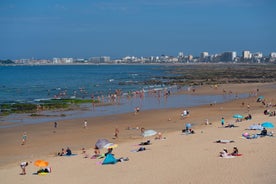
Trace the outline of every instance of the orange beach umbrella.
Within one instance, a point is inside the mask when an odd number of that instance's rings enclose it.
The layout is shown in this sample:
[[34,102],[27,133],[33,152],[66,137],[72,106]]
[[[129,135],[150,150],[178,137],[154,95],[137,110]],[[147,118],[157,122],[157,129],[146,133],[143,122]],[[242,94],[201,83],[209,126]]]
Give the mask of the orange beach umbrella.
[[41,160],[36,160],[34,163],[35,166],[40,167],[44,167],[48,166],[49,163],[47,161]]

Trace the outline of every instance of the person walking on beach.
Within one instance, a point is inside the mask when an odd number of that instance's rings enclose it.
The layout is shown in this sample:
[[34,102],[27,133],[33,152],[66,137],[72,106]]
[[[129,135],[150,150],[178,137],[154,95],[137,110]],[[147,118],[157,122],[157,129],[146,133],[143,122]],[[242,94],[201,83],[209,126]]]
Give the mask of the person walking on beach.
[[87,120],[85,120],[84,123],[84,127],[86,130],[87,126]]
[[28,133],[24,132],[22,138],[22,144],[20,145],[25,145],[27,140],[27,134]]
[[57,122],[54,122],[54,129],[53,133],[56,133],[57,126]]
[[28,162],[23,162],[20,164],[21,170],[22,168],[22,173],[19,174],[21,175],[26,175],[26,167],[28,166]]
[[118,128],[115,128],[114,137],[114,139],[117,139],[118,138],[119,130]]

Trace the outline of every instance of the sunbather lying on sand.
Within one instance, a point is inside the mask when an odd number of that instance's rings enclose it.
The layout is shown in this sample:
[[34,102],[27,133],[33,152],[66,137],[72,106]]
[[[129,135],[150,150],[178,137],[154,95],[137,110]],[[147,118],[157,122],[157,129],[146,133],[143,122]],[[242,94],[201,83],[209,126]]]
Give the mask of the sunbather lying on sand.
[[135,150],[131,150],[131,152],[139,152],[147,150],[145,147],[140,147],[139,149]]
[[147,142],[142,142],[138,145],[150,145],[151,144],[150,140],[145,141]]
[[231,140],[217,140],[216,143],[233,143],[235,141]]

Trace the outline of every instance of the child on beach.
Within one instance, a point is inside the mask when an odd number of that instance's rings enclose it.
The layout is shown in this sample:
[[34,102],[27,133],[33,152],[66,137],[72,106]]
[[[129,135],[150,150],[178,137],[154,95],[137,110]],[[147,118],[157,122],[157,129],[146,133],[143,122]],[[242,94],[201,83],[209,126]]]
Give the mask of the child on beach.
[[221,125],[224,126],[225,122],[224,117],[223,116],[221,120]]
[[26,175],[26,167],[28,166],[28,162],[23,162],[20,164],[21,170],[22,168],[22,173],[19,174],[21,175]]

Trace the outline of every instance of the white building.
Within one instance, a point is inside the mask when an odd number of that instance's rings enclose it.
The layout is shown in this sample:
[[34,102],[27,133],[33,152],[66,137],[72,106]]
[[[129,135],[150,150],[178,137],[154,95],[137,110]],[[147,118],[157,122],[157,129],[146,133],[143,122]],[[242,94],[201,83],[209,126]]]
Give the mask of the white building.
[[202,60],[203,59],[208,57],[209,56],[208,52],[202,52],[201,55]]
[[243,51],[242,54],[242,58],[245,59],[251,59],[252,57],[252,53],[251,55],[250,51]]
[[276,52],[271,52],[270,54],[270,58],[276,58]]
[[255,52],[257,53],[253,53],[253,57],[256,59],[261,59],[263,56],[264,55],[260,52]]

